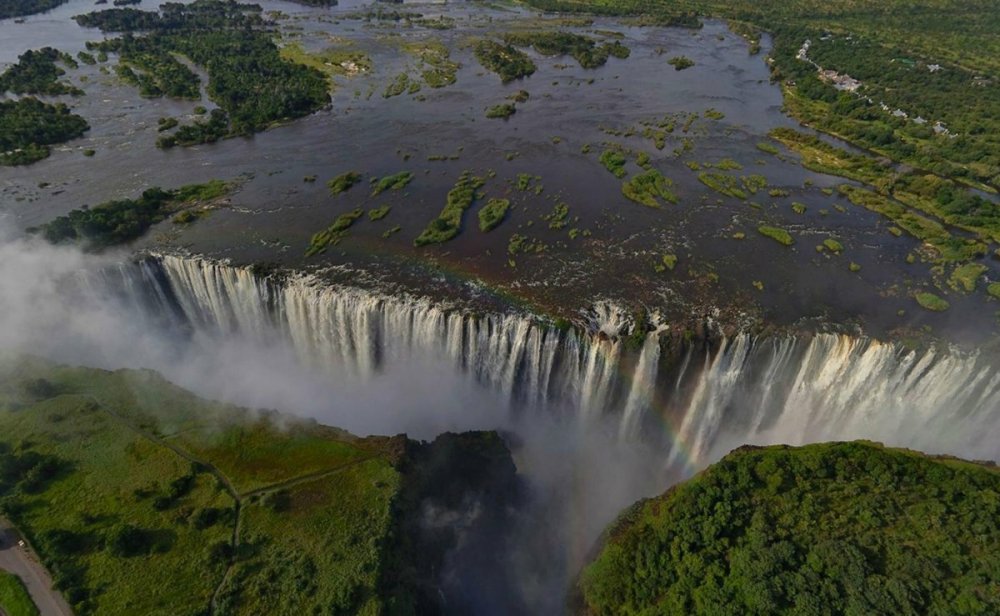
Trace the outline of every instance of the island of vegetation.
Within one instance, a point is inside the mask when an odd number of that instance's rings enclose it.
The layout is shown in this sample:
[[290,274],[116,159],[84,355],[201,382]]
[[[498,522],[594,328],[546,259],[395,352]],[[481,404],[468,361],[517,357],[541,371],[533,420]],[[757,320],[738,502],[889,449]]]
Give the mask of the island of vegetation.
[[573,33],[544,31],[545,32],[525,32],[511,33],[504,36],[505,42],[509,45],[521,47],[532,47],[540,54],[550,56],[571,55],[584,69],[597,68],[604,65],[610,55],[623,60],[630,55],[630,49],[617,40],[599,45],[593,38]]
[[66,2],[68,0],[0,0],[0,19],[7,19],[25,16],[43,12],[50,10]]
[[126,66],[118,73],[138,85],[146,96],[166,95],[187,98],[198,98],[198,77],[173,56],[178,54],[205,68],[209,76],[208,95],[219,107],[212,111],[208,120],[180,127],[176,134],[162,137],[158,143],[162,147],[204,143],[235,135],[245,135],[265,129],[277,122],[308,115],[330,103],[328,77],[317,69],[284,59],[273,41],[273,24],[262,16],[262,7],[228,0],[197,0],[190,4],[167,3],[157,13],[125,7],[76,16],[81,25],[126,35],[90,45],[96,51],[118,53]]
[[524,53],[509,44],[504,45],[488,39],[483,39],[474,46],[474,54],[482,66],[500,76],[502,83],[507,83],[513,80],[529,76],[535,72],[537,68],[533,61]]
[[953,616],[1000,613],[1000,550],[1000,520],[995,513],[1000,493],[1000,473],[995,466],[889,448],[868,441],[789,447],[742,447],[691,480],[658,497],[641,501],[626,511],[607,532],[600,552],[580,577],[582,612],[598,615],[673,614],[689,616],[705,614],[777,615],[782,614],[936,614]]
[[438,217],[434,219],[414,241],[414,245],[418,247],[446,242],[457,236],[462,229],[462,220],[465,210],[471,206],[477,197],[477,190],[484,185],[485,180],[480,177],[473,176],[466,170],[448,193],[446,204]]
[[[156,187],[147,189],[137,199],[126,199],[107,202],[93,207],[76,209],[64,216],[60,216],[36,229],[29,230],[39,232],[45,239],[54,244],[71,243],[82,243],[87,250],[97,250],[129,242],[140,237],[153,225],[175,214],[181,215],[191,212],[193,208],[209,207],[232,191],[235,183],[216,180],[203,184],[190,185],[172,190],[166,190]],[[189,222],[195,219],[190,215],[181,218],[178,222]]]
[[508,450],[495,432],[444,434],[430,444],[411,441],[404,436],[359,438],[338,429],[266,411],[255,412],[202,400],[147,371],[108,371],[67,367],[24,357],[0,362],[0,511],[13,523],[52,574],[56,585],[79,616],[245,614],[404,614],[441,612],[444,557],[456,544],[458,530],[423,525],[424,511],[474,518],[467,509],[481,500],[485,524],[500,524],[516,496],[518,478]]
[[24,97],[16,100],[0,100],[0,165],[20,165],[29,164],[48,157],[50,153],[50,146],[68,141],[81,136],[89,129],[89,125],[82,117],[71,112],[67,106],[61,103],[55,104],[44,103],[33,97]]
[[0,75],[0,93],[11,92],[18,94],[27,94],[55,96],[60,95],[82,95],[84,91],[58,80],[65,74],[65,70],[59,66],[57,61],[71,67],[79,66],[72,57],[51,47],[46,47],[39,50],[29,50],[19,56],[18,62],[12,65]]
[[672,66],[678,71],[684,70],[691,67],[695,64],[693,60],[685,56],[677,56],[669,59],[667,63]]

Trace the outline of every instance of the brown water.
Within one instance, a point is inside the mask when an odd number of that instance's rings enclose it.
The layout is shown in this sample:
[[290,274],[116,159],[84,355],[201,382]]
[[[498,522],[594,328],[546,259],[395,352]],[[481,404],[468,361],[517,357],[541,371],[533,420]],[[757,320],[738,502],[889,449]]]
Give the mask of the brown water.
[[[22,227],[33,226],[78,206],[134,195],[150,185],[169,187],[217,178],[249,177],[230,205],[182,232],[166,222],[140,245],[178,247],[240,262],[278,262],[295,268],[349,265],[348,281],[362,271],[411,289],[506,304],[511,302],[568,315],[602,297],[655,308],[695,321],[711,315],[724,322],[794,324],[813,320],[860,324],[874,333],[929,325],[956,338],[995,329],[994,309],[982,295],[948,297],[953,309],[941,315],[922,311],[906,292],[929,279],[928,266],[904,260],[920,243],[887,233],[888,221],[823,191],[844,181],[803,169],[789,152],[777,158],[755,148],[772,127],[797,125],[781,111],[781,91],[769,82],[765,54],[749,56],[746,42],[715,21],[700,30],[629,27],[604,18],[587,27],[561,28],[599,37],[595,30],[620,32],[632,55],[595,70],[581,69],[571,57],[544,58],[530,51],[539,68],[532,77],[504,85],[472,57],[470,40],[540,23],[530,11],[467,5],[407,5],[398,9],[456,18],[456,29],[441,31],[341,19],[360,5],[317,10],[283,2],[265,2],[265,10],[282,10],[281,28],[312,50],[343,40],[371,54],[375,70],[352,78],[337,77],[331,108],[255,136],[209,145],[163,151],[155,148],[157,118],[168,115],[186,120],[197,103],[139,97],[136,90],[86,64],[68,74],[88,95],[67,101],[92,124],[90,132],[29,168],[0,168],[0,209]],[[91,3],[73,1],[47,14],[0,23],[0,62],[11,62],[26,49],[52,45],[74,54],[102,34],[78,27],[70,17],[91,9]],[[619,181],[597,162],[606,142],[650,155],[652,165],[673,181],[680,203],[654,210],[626,200]],[[384,87],[402,70],[417,75],[415,58],[401,50],[401,41],[442,40],[461,64],[456,85],[383,99]],[[441,246],[415,249],[411,242],[444,205],[447,192],[465,170],[489,178],[459,237]],[[714,163],[728,157],[744,167],[726,174],[766,176],[769,187],[750,199],[758,206],[708,190],[685,163]],[[360,218],[340,245],[311,260],[302,256],[312,236],[342,212],[391,204],[392,212],[381,222]],[[350,169],[375,177],[409,169],[416,177],[403,192],[370,197],[363,185],[335,198],[328,194],[324,181]],[[488,196],[511,199],[512,211],[501,226],[487,235],[478,231],[475,213]],[[661,151],[642,135],[641,122],[655,122],[669,114],[677,115],[677,127]],[[522,88],[532,95],[508,121],[485,119],[484,110]],[[515,232],[547,247],[538,254],[508,256],[508,240]],[[761,223],[787,228],[797,240],[790,249],[757,234]],[[553,230],[543,218],[558,201],[569,205],[569,223]],[[520,172],[541,177],[542,194],[515,188]],[[834,236],[845,246],[841,256],[817,252],[815,246]],[[695,67],[677,72],[665,62],[676,54],[693,58]],[[678,256],[674,271],[655,272],[664,253]],[[624,130],[638,128],[630,138],[608,134],[604,129]],[[691,140],[692,150],[675,157],[684,137]],[[429,156],[456,154],[458,161],[428,161]],[[690,113],[698,116],[686,134],[680,129]],[[788,197],[770,198],[769,188],[788,190]],[[381,234],[396,224],[403,229],[386,240]],[[719,121],[704,116],[709,108],[725,114]],[[808,206],[804,215],[791,210],[795,200]],[[858,274],[848,270],[850,261],[863,266]],[[92,159],[81,154],[87,147],[98,151]],[[642,171],[630,161],[629,174]]]

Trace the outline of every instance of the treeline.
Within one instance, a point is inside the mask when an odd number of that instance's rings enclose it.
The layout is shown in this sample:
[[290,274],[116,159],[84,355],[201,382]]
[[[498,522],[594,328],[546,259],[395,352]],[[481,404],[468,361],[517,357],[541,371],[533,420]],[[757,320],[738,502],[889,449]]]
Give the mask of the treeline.
[[78,65],[72,57],[51,47],[46,47],[38,50],[29,50],[19,56],[18,62],[10,67],[0,75],[0,93],[11,92],[18,94],[57,95],[84,95],[82,90],[59,80],[66,72],[55,63],[59,61],[75,69]]
[[571,55],[584,69],[597,68],[605,64],[610,55],[621,59],[627,58],[630,54],[630,49],[618,41],[598,45],[596,41],[589,37],[577,34],[565,32],[530,32],[528,33],[509,33],[504,36],[504,40],[507,44],[522,47],[532,47],[539,53],[546,56]]
[[[757,48],[756,30],[774,33],[775,78],[796,84],[788,108],[792,115],[824,131],[835,133],[861,146],[922,169],[982,187],[1000,188],[1000,20],[1000,14],[991,0],[916,0],[890,3],[859,3],[853,0],[675,0],[666,8],[654,0],[528,0],[529,4],[545,10],[633,16],[648,22],[658,19],[668,24],[670,13],[683,15],[674,25],[696,24],[698,15],[721,17],[740,22],[737,30],[751,41],[751,51]],[[826,68],[849,74],[865,83],[860,96],[840,92],[819,79],[814,66],[795,57],[806,38],[814,42],[809,55]],[[910,118],[895,117],[881,108],[880,103],[905,111]],[[933,130],[933,123],[941,120],[951,134]],[[928,121],[923,125],[912,120],[918,116]],[[941,65],[943,70],[931,72],[931,65]]]
[[[913,56],[898,48],[886,48],[874,42],[843,37],[823,41],[824,33],[813,28],[775,27],[774,78],[794,85],[793,93],[806,101],[792,107],[797,116],[820,129],[837,134],[861,146],[942,176],[1000,188],[1000,85],[994,79],[982,80],[975,74],[951,65],[930,69],[934,62],[927,58]],[[802,43],[810,39],[809,57],[823,67],[859,79],[863,85],[857,93],[843,92],[821,79],[814,65],[796,58]],[[933,127],[940,120],[947,132]],[[820,107],[811,106],[808,101],[823,103]],[[897,108],[907,116],[893,115]]]
[[49,155],[51,145],[65,142],[80,136],[90,127],[82,117],[72,113],[65,104],[48,104],[29,97],[13,101],[0,101],[0,165],[20,165],[29,164],[45,158]]
[[[319,70],[282,59],[273,41],[269,23],[260,16],[260,7],[222,0],[197,0],[189,5],[163,4],[161,14],[133,9],[111,9],[77,17],[80,24],[107,32],[125,32],[127,36],[95,44],[96,50],[117,52],[127,61],[139,59],[161,89],[195,96],[195,75],[170,55],[176,53],[185,56],[206,69],[209,75],[208,94],[221,108],[223,115],[214,114],[208,122],[180,128],[173,138],[161,139],[161,145],[203,143],[234,135],[245,135],[265,129],[273,123],[308,115],[329,103],[328,82]],[[128,36],[136,32],[148,32],[144,37]]]
[[931,458],[912,451],[887,449],[873,443],[855,442],[791,447],[741,448],[689,481],[656,498],[638,502],[607,532],[607,543],[582,576],[582,592],[590,614],[948,614],[952,616],[1000,613],[995,571],[1000,564],[1000,525],[996,513],[1000,474],[997,469],[957,460]]
[[474,48],[474,55],[483,67],[497,74],[501,79],[502,83],[507,83],[513,80],[529,76],[537,70],[537,66],[527,55],[510,44],[503,45],[492,40],[484,39],[478,42]]
[[[200,79],[194,72],[169,53],[163,53],[161,49],[149,48],[147,38],[124,37],[100,47],[105,51],[117,51],[120,55],[120,62],[115,71],[125,81],[139,88],[141,95],[147,97],[169,96],[170,97],[196,100],[200,98]],[[127,40],[127,44],[121,42]]]
[[0,0],[0,19],[6,19],[30,15],[50,10],[66,2],[68,0]]
[[696,12],[679,8],[675,2],[669,4],[647,0],[541,0],[528,0],[528,4],[536,8],[546,11],[568,13],[581,13],[598,15],[627,16],[641,17],[644,24],[671,27],[702,28],[702,24]]
[[64,216],[60,216],[32,231],[40,233],[48,242],[56,244],[82,242],[90,249],[95,250],[128,242],[140,237],[153,225],[164,220],[181,206],[218,199],[230,189],[229,185],[219,180],[204,184],[187,186],[174,190],[165,190],[158,187],[149,188],[136,199],[124,199],[107,202],[94,207],[77,209]]

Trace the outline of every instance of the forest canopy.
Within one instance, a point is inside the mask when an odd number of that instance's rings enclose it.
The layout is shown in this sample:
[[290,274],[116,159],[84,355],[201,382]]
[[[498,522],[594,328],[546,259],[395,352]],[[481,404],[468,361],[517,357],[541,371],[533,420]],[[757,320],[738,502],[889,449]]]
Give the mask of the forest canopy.
[[152,85],[146,94],[194,98],[197,93],[197,77],[172,57],[179,53],[205,69],[209,75],[208,94],[225,115],[211,118],[213,125],[179,130],[177,139],[164,141],[163,145],[202,143],[228,136],[246,135],[263,130],[275,123],[308,115],[329,103],[329,83],[319,70],[282,59],[273,40],[272,24],[261,16],[261,6],[222,0],[197,0],[190,4],[166,3],[156,12],[125,8],[110,9],[75,17],[81,25],[124,34],[120,37],[91,45],[96,50],[118,53],[126,63],[137,64],[149,75]]
[[606,542],[595,561],[582,573],[582,598],[592,614],[772,615],[777,614],[925,614],[952,615],[999,613],[1000,609],[1000,533],[1000,472],[994,467],[948,458],[937,458],[866,442],[815,444],[799,448],[785,446],[740,448],[701,474],[658,497],[637,503],[606,533]]

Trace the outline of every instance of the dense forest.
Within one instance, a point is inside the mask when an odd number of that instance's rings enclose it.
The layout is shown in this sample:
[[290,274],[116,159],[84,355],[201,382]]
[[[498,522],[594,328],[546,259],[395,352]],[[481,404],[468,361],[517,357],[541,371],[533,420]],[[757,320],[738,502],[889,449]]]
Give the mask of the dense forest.
[[607,533],[605,546],[581,577],[583,599],[592,614],[764,615],[787,614],[814,615],[863,614],[956,616],[1000,613],[1000,518],[1000,472],[994,467],[888,448],[873,443],[855,442],[790,447],[740,448],[701,474],[661,496],[636,503]]
[[46,11],[56,7],[66,2],[68,0],[0,0],[0,19],[6,19],[30,15]]
[[128,242],[141,236],[153,225],[182,209],[216,200],[228,193],[232,186],[219,179],[205,184],[188,185],[174,190],[166,190],[156,187],[147,189],[137,199],[124,199],[107,202],[93,207],[76,209],[47,223],[40,228],[30,230],[39,232],[48,241],[55,244],[76,242],[83,243],[87,249],[95,250]]
[[165,3],[159,13],[127,8],[106,10],[76,17],[81,25],[100,28],[103,32],[122,32],[124,36],[94,44],[96,50],[118,53],[123,60],[144,70],[155,89],[149,88],[148,95],[166,94],[171,96],[196,97],[197,77],[171,54],[179,54],[205,68],[209,75],[208,94],[220,107],[224,116],[215,115],[210,121],[179,129],[174,139],[165,138],[160,145],[203,143],[234,135],[245,135],[265,129],[274,123],[307,115],[329,103],[329,83],[320,71],[281,58],[272,38],[271,25],[260,16],[261,7],[222,0],[197,0],[189,5]]
[[20,165],[32,163],[47,157],[50,152],[49,146],[71,140],[82,135],[90,127],[83,118],[73,113],[63,104],[47,104],[29,96],[15,101],[0,101],[0,165]]
[[0,93],[11,92],[18,94],[57,95],[82,95],[84,91],[58,80],[66,72],[56,64],[60,62],[74,68],[78,65],[72,57],[51,47],[47,47],[37,50],[30,50],[20,55],[17,63],[11,66],[0,75]]

